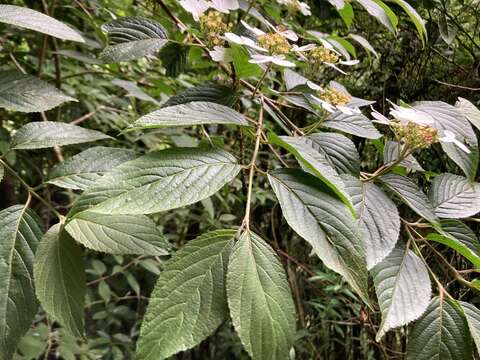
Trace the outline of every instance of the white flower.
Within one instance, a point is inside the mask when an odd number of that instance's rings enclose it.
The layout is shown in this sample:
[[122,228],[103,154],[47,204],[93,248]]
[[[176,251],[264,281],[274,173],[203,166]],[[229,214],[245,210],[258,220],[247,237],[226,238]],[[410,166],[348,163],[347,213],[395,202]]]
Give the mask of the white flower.
[[287,6],[295,8],[301,12],[304,16],[307,16],[311,15],[310,6],[307,4],[303,2],[296,0],[277,0],[278,4]]
[[203,0],[180,0],[179,3],[183,8],[193,16],[194,20],[198,22],[200,18],[206,10],[210,7],[209,3]]
[[263,48],[258,45],[251,39],[245,36],[240,36],[236,34],[228,32],[230,33],[224,33],[224,37],[227,41],[232,42],[239,45],[243,45],[262,52],[268,52],[267,50]]
[[[314,95],[310,95],[313,100],[324,109],[329,112],[332,113],[339,111],[345,114],[350,115],[360,114],[361,112],[359,108],[354,107],[350,107],[343,105],[334,105]],[[313,83],[313,82],[309,80],[305,83],[309,88],[317,92],[321,93],[326,91],[322,87],[317,84]],[[342,88],[337,90],[345,92],[349,95],[347,91]]]
[[455,138],[455,134],[452,132],[448,130],[444,130],[444,136],[439,138],[438,140],[441,142],[448,143],[453,143],[467,154],[471,152],[470,151],[465,145],[465,144]]
[[211,7],[212,7],[218,11],[224,13],[229,13],[231,9],[232,10],[236,10],[240,7],[239,6],[238,0],[212,0],[212,2]]
[[386,117],[382,114],[377,111],[371,106],[370,107],[372,111],[371,113],[372,117],[376,120],[372,120],[375,122],[386,125],[390,125],[391,121]]
[[287,67],[296,67],[295,63],[291,62],[292,61],[285,60],[285,56],[281,55],[272,55],[274,56],[266,55],[254,54],[249,61],[251,63],[257,64],[268,63],[273,63],[280,66]]
[[214,61],[217,62],[223,62],[228,63],[233,61],[233,59],[229,50],[223,47],[219,46],[215,46],[213,50],[209,51],[209,54]]
[[[266,23],[273,31],[287,39],[292,41],[295,42],[298,40],[298,35],[293,31],[285,27],[276,27],[267,21]],[[253,33],[254,33],[257,38],[260,36],[266,35],[266,33],[260,29],[249,25],[249,24],[242,20],[241,22],[244,27]]]
[[421,125],[425,125],[434,124],[434,119],[427,113],[411,108],[404,107],[393,104],[393,109],[390,110],[390,114],[399,121],[404,123],[409,122],[414,122]]

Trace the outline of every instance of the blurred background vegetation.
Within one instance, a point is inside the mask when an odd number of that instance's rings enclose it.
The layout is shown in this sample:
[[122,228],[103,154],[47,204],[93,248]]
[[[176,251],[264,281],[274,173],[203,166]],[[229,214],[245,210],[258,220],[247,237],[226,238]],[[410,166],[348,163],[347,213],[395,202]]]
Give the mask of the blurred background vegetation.
[[[96,58],[106,40],[99,27],[114,16],[138,15],[158,19],[174,37],[176,30],[156,0],[16,0],[3,3],[25,6],[47,13],[77,28],[89,37],[87,46],[60,42],[37,33],[0,25],[0,65],[3,70],[19,67],[56,85],[79,100],[47,112],[47,119],[84,125],[115,136],[128,124],[140,116],[154,109],[172,95],[192,86],[210,81],[223,82],[215,67],[198,49],[172,49],[178,57],[187,56],[186,66],[145,59],[128,63],[103,65]],[[377,109],[386,110],[388,101],[441,100],[452,104],[460,95],[478,106],[480,102],[480,0],[416,0],[408,2],[425,18],[429,37],[423,48],[414,26],[401,12],[397,35],[391,34],[363,10],[356,7],[355,18],[349,29],[327,1],[311,0],[312,17],[298,19],[303,28],[341,36],[356,33],[368,39],[379,55],[366,53],[361,46],[356,46],[356,55],[362,62],[343,77],[327,69],[323,77],[341,82],[356,96],[377,101]],[[303,241],[288,228],[266,183],[262,179],[255,190],[253,219],[256,232],[264,236],[280,254],[287,269],[299,316],[298,339],[294,356],[298,359],[400,359],[404,357],[406,327],[391,332],[379,343],[375,342],[375,324],[379,324],[379,313],[362,307],[341,277],[323,267],[316,257],[311,257]],[[17,359],[133,359],[136,339],[148,297],[166,258],[113,256],[89,252],[87,256],[88,296],[86,311],[88,339],[75,339],[47,320],[43,312],[39,311],[35,324],[19,345]],[[238,192],[224,191],[194,206],[164,213],[155,220],[176,249],[206,230],[227,227],[233,222],[240,222],[243,215],[242,202],[245,184],[240,178],[234,185]],[[203,141],[200,129],[163,129],[140,136],[137,132],[119,136],[114,146],[135,147],[141,153],[171,145],[193,146]],[[194,350],[177,355],[176,359],[248,359],[228,322]],[[20,153],[8,159],[33,186],[41,184],[49,168],[59,162],[61,155],[49,150]],[[39,120],[40,114],[22,114],[0,110],[0,152],[7,147],[11,131],[30,121]],[[248,159],[252,138],[248,131],[239,139],[236,133],[220,128],[211,127],[212,141],[232,143],[238,157]],[[25,200],[25,193],[8,177],[0,185],[0,209]],[[418,157],[425,170],[456,171],[455,166],[435,149]],[[356,139],[356,143],[364,159],[363,168],[370,171],[383,163],[375,148],[375,142]],[[53,187],[41,188],[42,195],[54,202],[64,214],[77,194]],[[282,20],[275,1],[257,1],[273,20]],[[164,1],[182,19],[189,19],[174,1]],[[446,256],[458,269],[463,269],[462,259],[450,252]],[[34,202],[47,228],[54,220]],[[83,148],[73,146],[63,151],[65,158],[78,152]],[[276,161],[265,152],[260,155],[266,164]],[[464,295],[452,286],[448,290],[460,299]],[[138,89],[152,97],[146,101]],[[248,109],[249,104],[245,102],[240,105]]]

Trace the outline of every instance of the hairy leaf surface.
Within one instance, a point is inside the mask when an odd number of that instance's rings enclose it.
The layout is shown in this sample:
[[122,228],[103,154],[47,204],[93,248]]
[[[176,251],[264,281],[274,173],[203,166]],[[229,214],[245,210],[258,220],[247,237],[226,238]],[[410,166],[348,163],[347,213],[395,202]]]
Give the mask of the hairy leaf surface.
[[360,137],[371,139],[377,139],[382,136],[367,117],[361,114],[349,115],[343,113],[338,111],[328,116],[323,125],[326,127],[337,130]]
[[16,205],[0,211],[0,333],[0,360],[10,360],[19,340],[27,331],[37,311],[37,304],[34,291],[33,268],[34,254],[42,234],[36,215],[22,205]]
[[480,130],[480,111],[476,106],[466,99],[459,97],[457,103],[456,101],[455,107],[459,109],[459,110],[470,122],[475,127]]
[[480,310],[475,306],[469,303],[462,301],[457,302],[460,304],[463,310],[471,336],[477,349],[477,353],[480,353]]
[[176,253],[173,258],[166,263],[153,292],[142,325],[137,351],[137,359],[142,360],[159,360],[168,358],[177,353],[194,347],[215,331],[228,316],[225,288],[225,281],[229,256],[233,246],[233,240],[236,234],[236,230],[220,230],[205,234],[191,241]]
[[266,242],[254,233],[248,231],[243,233],[235,245],[229,260],[227,278],[227,292],[228,304],[233,324],[245,349],[254,360],[289,359],[289,351],[293,343],[295,332],[295,308],[286,276],[283,267],[276,254]]
[[193,102],[208,102],[215,103],[229,107],[232,107],[237,101],[239,96],[233,88],[220,84],[207,82],[207,83],[188,88],[169,98],[163,107],[167,107]]
[[[399,159],[399,152],[398,143],[394,141],[387,141],[385,144],[383,156],[384,156],[384,164],[388,164]],[[413,170],[420,171],[425,171],[422,167],[418,162],[413,156],[414,155],[410,155],[400,162],[399,165]]]

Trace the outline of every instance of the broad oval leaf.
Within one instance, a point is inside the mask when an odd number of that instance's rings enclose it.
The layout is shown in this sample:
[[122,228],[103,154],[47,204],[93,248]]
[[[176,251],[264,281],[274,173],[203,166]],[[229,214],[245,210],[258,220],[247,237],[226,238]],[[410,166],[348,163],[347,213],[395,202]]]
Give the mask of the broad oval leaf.
[[476,106],[466,99],[459,97],[457,103],[456,101],[455,107],[459,109],[459,110],[470,122],[473,125],[478,129],[480,130],[480,111]]
[[361,237],[359,228],[349,210],[334,193],[315,177],[300,170],[287,169],[270,172],[268,178],[282,209],[283,214],[290,227],[310,244],[317,255],[327,267],[342,275],[367,304],[368,300],[367,282],[368,277],[365,246]]
[[10,359],[15,351],[18,341],[28,330],[37,312],[37,303],[35,298],[33,272],[34,254],[42,234],[36,215],[23,205],[16,205],[0,211],[0,335],[0,359]]
[[194,347],[215,331],[228,316],[226,298],[225,281],[228,261],[233,245],[233,240],[236,234],[236,230],[220,230],[205,234],[190,242],[177,252],[172,259],[167,262],[154,288],[147,311],[142,324],[137,350],[137,360],[160,360],[168,358],[177,353]]
[[58,122],[45,121],[43,122],[32,122],[25,125],[16,132],[12,137],[11,146],[12,149],[37,149],[90,142],[110,138],[109,136],[97,131],[83,128],[75,125]]
[[61,22],[49,16],[29,8],[10,5],[2,5],[0,7],[0,22],[36,31],[61,39],[74,41],[84,43],[85,41],[79,33]]
[[[398,143],[394,141],[388,141],[385,143],[383,156],[384,158],[384,164],[388,164],[395,161],[399,159],[399,150]],[[405,159],[401,161],[398,165],[414,170],[419,171],[425,171],[422,167],[418,162],[412,155],[408,155]]]
[[82,250],[76,243],[62,228],[61,224],[56,224],[49,229],[40,242],[35,258],[34,270],[36,294],[44,310],[74,336],[82,338],[84,330],[84,306],[86,291],[86,280]]
[[155,21],[145,18],[136,16],[134,17],[125,17],[117,19],[102,25],[102,30],[107,33],[110,45],[103,50],[99,57],[105,62],[111,62],[128,61],[144,57],[148,55],[152,55],[159,51],[168,41],[167,33],[161,24]]
[[371,0],[356,0],[370,15],[374,17],[387,28],[390,32],[395,32],[395,27],[387,13],[386,10],[375,1]]
[[5,71],[0,73],[0,106],[7,109],[26,113],[47,111],[65,102],[77,100],[67,95],[52,85],[36,77],[18,72],[14,71]]
[[152,220],[145,216],[141,215],[115,215],[101,214],[89,211],[84,211],[74,216],[66,225],[65,229],[74,239],[86,247],[93,250],[113,254],[163,255],[167,255],[169,246],[167,241],[161,234]]
[[462,301],[458,301],[462,308],[464,313],[471,336],[475,344],[477,349],[477,353],[480,353],[480,310],[475,306],[469,303]]
[[479,157],[478,140],[469,122],[463,114],[455,107],[440,101],[424,101],[415,103],[414,109],[426,112],[434,118],[436,127],[441,130],[448,130],[454,133],[458,141],[465,142],[470,151],[469,155],[455,145],[456,144],[442,142],[441,145],[446,154],[462,169],[469,179],[473,179],[475,177],[479,161]]
[[128,127],[127,130],[133,130],[159,128],[167,126],[187,126],[207,124],[226,124],[248,126],[249,124],[245,117],[241,114],[226,106],[210,102],[191,102],[188,103],[161,108],[141,117]]
[[366,248],[366,254],[367,268],[370,269],[384,259],[393,249],[399,237],[400,231],[400,217],[396,206],[390,198],[377,186],[370,182],[363,182],[349,175],[343,175],[342,178],[346,186],[346,190],[350,194],[356,213]]
[[427,31],[425,25],[425,21],[410,4],[403,0],[388,0],[400,6],[406,13],[415,26],[424,47],[427,40]]
[[441,228],[437,229],[438,233],[431,233],[427,235],[426,239],[440,243],[453,249],[470,261],[477,269],[480,269],[480,243],[478,238],[474,232],[465,224],[458,220],[449,219],[451,220],[441,220]]
[[279,137],[272,133],[269,133],[269,139],[271,142],[284,148],[295,156],[298,162],[308,171],[319,178],[324,183],[349,207],[354,215],[354,209],[349,195],[341,178],[327,158],[324,152],[319,150],[319,146],[315,144],[315,141],[309,137],[295,137],[281,136]]
[[266,242],[254,233],[247,231],[242,234],[233,249],[229,260],[227,278],[227,296],[230,313],[234,327],[245,349],[254,360],[264,360],[289,359],[289,350],[293,344],[296,327],[295,308],[286,276],[283,267],[276,254]]
[[394,193],[399,196],[401,200],[407,204],[411,209],[431,223],[437,225],[439,220],[430,201],[414,181],[409,178],[395,174],[387,174],[380,177],[380,180]]
[[206,102],[215,103],[230,107],[234,106],[237,101],[239,96],[233,88],[223,85],[211,82],[191,87],[184,90],[175,95],[171,96],[163,106],[163,107],[167,107],[193,102]]
[[429,194],[430,200],[434,208],[436,215],[441,218],[464,218],[474,215],[480,211],[480,184],[470,182],[467,178],[447,173],[435,177],[432,183]]
[[408,338],[407,353],[407,358],[413,360],[429,360],[433,359],[452,360],[465,360],[472,359],[472,354],[471,339],[467,325],[461,310],[457,304],[444,298],[438,297],[434,297],[431,301],[423,316],[418,320]]
[[71,215],[92,207],[94,212],[109,214],[150,214],[185,206],[207,198],[215,193],[238,174],[240,167],[234,157],[226,151],[219,149],[187,148],[173,148],[148,154],[119,166],[102,177],[95,186],[88,189],[79,199],[72,210]]
[[354,135],[360,137],[371,139],[377,139],[382,136],[367,117],[361,114],[348,115],[338,111],[328,116],[326,120],[322,125],[329,128],[342,131],[346,133]]
[[378,58],[380,56],[379,55],[369,41],[360,35],[351,33],[349,36],[350,37],[358,43],[369,52],[373,54],[374,54],[374,56]]
[[115,167],[125,162],[132,160],[137,157],[136,152],[130,149],[101,147],[90,148],[66,160],[53,168],[49,174],[47,183],[53,184],[60,187],[77,190],[84,190],[96,183],[105,173],[111,170]]
[[372,269],[372,274],[379,305],[382,315],[382,321],[375,340],[379,341],[387,331],[407,324],[419,318],[425,311],[429,303],[431,295],[431,285],[427,269],[419,257],[409,250],[402,248],[395,248],[384,260]]

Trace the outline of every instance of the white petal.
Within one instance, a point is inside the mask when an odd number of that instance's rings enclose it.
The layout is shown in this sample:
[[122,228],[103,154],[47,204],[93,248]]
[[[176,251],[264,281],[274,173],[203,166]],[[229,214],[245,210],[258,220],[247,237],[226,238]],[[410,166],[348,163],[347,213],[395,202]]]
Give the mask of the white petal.
[[326,63],[326,65],[331,67],[343,74],[345,75],[348,74],[333,64],[332,63],[324,62],[325,65]]
[[230,10],[235,10],[239,8],[239,5],[238,0],[212,0],[212,7],[218,11],[224,13],[229,13]]
[[316,91],[321,90],[322,90],[322,87],[309,80],[308,79],[307,83],[306,83],[309,88]]
[[251,63],[258,64],[265,63],[269,63],[273,61],[273,56],[269,56],[265,55],[253,54],[255,55],[252,55],[250,60],[248,61]]
[[299,2],[299,9],[301,13],[305,16],[310,16],[311,14],[310,6],[308,4],[301,2]]
[[293,41],[294,42],[298,41],[298,36],[295,32],[291,30],[287,30],[281,31],[277,30],[277,33],[281,35],[289,40]]
[[179,3],[183,8],[193,16],[194,20],[198,22],[199,21],[199,17],[209,8],[209,4],[206,1],[202,0],[180,0]]
[[235,43],[235,44],[244,45],[244,41],[243,41],[242,37],[239,36],[233,33],[229,32],[228,32],[224,34],[224,37],[227,41]]
[[339,63],[343,65],[351,66],[355,65],[359,63],[359,60],[350,60],[346,61],[340,61]]
[[422,111],[419,111],[412,108],[408,108],[394,105],[394,109],[390,110],[390,113],[393,117],[402,122],[407,122],[411,121],[423,125],[433,124],[435,122],[433,118],[428,114]]
[[343,113],[347,114],[348,115],[354,115],[359,114],[361,113],[360,109],[356,108],[352,108],[345,106],[337,105],[339,106],[336,106],[338,110],[339,110]]
[[388,125],[390,124],[390,120],[382,114],[377,111],[371,106],[370,105],[371,111],[372,109],[371,116],[376,120],[372,120],[374,121],[383,124]]
[[274,56],[272,60],[273,63],[280,66],[287,67],[295,67],[296,65],[296,64],[290,61],[284,59],[280,57]]
[[263,48],[258,45],[251,39],[247,37],[243,36],[241,36],[241,40],[242,39],[244,45],[249,47],[258,51],[264,52],[268,52],[268,50]]
[[334,106],[323,100],[317,97],[312,95],[311,98],[320,105],[322,106],[322,108],[331,113],[334,113],[336,110]]
[[309,44],[301,46],[294,44],[292,47],[292,51],[297,52],[305,52],[313,50],[316,46],[315,44]]
[[452,131],[448,130],[444,130],[444,137],[438,139],[444,142],[453,142],[455,139],[455,135]]
[[233,61],[233,59],[230,53],[229,49],[219,46],[215,46],[213,51],[209,51],[209,53],[212,59],[216,62],[223,62],[228,63],[232,61]]
[[265,35],[265,32],[255,27],[250,26],[249,24],[242,20],[241,21],[242,25],[247,29],[252,32],[258,37],[259,36]]
[[462,150],[469,155],[470,151],[466,145],[458,140],[456,139],[454,139],[453,143]]

